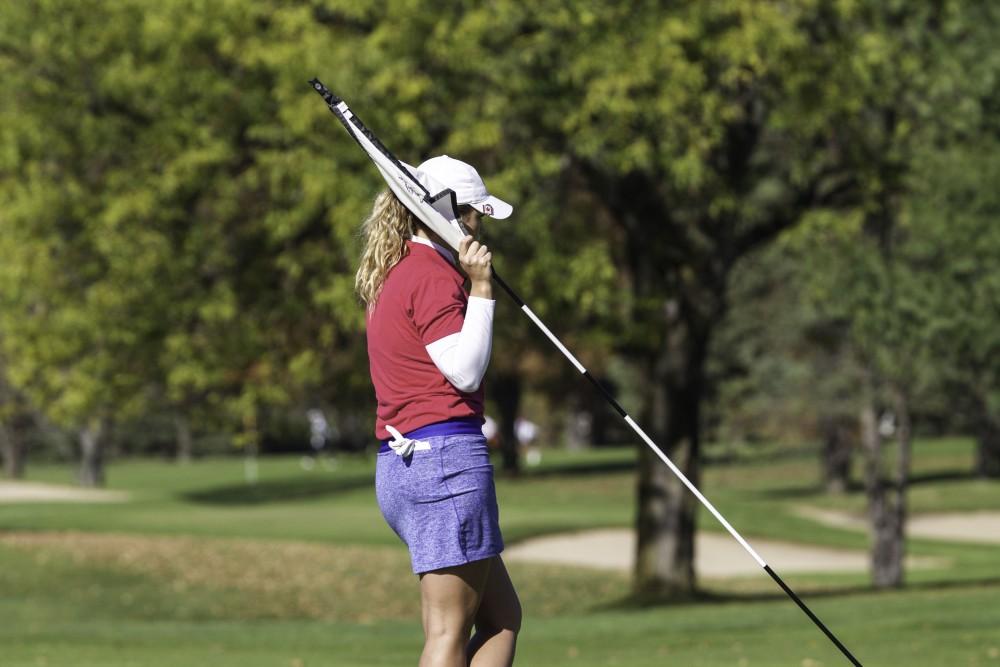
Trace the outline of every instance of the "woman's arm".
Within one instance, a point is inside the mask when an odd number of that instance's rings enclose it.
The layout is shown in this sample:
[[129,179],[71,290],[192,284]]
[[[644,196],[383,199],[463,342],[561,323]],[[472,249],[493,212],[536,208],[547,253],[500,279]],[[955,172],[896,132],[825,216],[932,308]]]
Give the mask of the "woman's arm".
[[488,248],[474,240],[472,236],[465,236],[459,244],[459,261],[471,283],[470,294],[462,329],[459,333],[449,335],[426,346],[428,352],[437,367],[456,388],[467,393],[478,389],[487,368],[491,352],[492,338],[492,326],[495,303],[492,299],[492,279],[491,254]]
[[481,383],[490,359],[492,343],[492,329],[495,301],[470,295],[465,318],[461,331],[442,338],[427,345],[426,350],[437,367],[453,386],[463,392],[472,392],[478,389]]

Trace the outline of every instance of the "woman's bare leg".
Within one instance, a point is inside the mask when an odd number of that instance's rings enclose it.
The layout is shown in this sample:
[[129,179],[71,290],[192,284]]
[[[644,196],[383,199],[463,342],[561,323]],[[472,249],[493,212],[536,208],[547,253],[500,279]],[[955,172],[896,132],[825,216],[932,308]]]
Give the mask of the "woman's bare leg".
[[521,623],[521,608],[519,600],[502,559],[498,556],[493,558],[481,603],[475,617],[476,634],[470,640],[467,651],[470,667],[508,667],[513,664],[517,637]]
[[420,574],[420,582],[425,643],[419,663],[420,667],[467,667],[466,649],[472,627],[491,570],[492,558]]

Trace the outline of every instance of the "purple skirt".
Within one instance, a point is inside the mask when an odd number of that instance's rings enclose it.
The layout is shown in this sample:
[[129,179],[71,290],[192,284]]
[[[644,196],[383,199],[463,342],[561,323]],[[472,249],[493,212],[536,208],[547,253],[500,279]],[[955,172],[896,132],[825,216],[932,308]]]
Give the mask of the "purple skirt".
[[420,437],[419,441],[430,447],[418,446],[410,457],[402,457],[391,451],[379,451],[376,469],[376,496],[384,518],[410,550],[413,573],[422,573],[484,559],[500,554],[504,547],[500,529],[492,466],[485,438],[481,433],[473,433]]

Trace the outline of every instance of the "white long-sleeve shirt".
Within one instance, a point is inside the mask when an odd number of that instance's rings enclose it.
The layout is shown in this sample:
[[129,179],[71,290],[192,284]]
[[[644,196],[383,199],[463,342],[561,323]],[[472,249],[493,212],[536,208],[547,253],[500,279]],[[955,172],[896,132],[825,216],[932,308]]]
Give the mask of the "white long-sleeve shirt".
[[[449,335],[426,345],[426,349],[435,365],[454,387],[464,392],[472,392],[478,389],[486,372],[491,354],[493,317],[495,308],[495,300],[470,295],[462,328],[460,332]],[[430,240],[414,236],[412,241],[433,247],[451,262],[455,264],[455,259],[449,251]]]

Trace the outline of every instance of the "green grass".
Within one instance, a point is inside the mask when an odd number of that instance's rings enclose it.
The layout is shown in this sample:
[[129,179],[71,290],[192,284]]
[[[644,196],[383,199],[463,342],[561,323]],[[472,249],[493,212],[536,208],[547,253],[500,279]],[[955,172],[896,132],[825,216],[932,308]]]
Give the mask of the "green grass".
[[[245,485],[241,460],[219,458],[182,466],[156,461],[123,461],[110,466],[108,488],[129,491],[132,501],[120,504],[0,504],[0,665],[286,665],[394,665],[414,663],[421,641],[417,590],[405,551],[378,514],[371,483],[373,460],[343,456],[333,469],[302,470],[291,457],[261,460],[257,486]],[[690,603],[639,608],[625,603],[630,583],[625,575],[574,568],[511,563],[510,568],[527,613],[518,654],[522,665],[839,665],[848,663],[766,575],[704,583],[705,596]],[[864,574],[782,575],[866,665],[1000,665],[1000,547],[911,539],[910,554],[940,558],[941,568],[912,570],[905,590],[871,592]],[[799,504],[860,513],[865,502],[858,491],[834,498],[818,490],[816,461],[807,451],[751,456],[707,467],[701,489],[748,540],[768,538],[861,549],[868,548],[865,534],[820,526],[792,514]],[[546,452],[543,464],[517,479],[498,479],[503,528],[509,542],[548,532],[631,524],[634,510],[634,450],[578,453]],[[998,485],[969,478],[971,442],[958,439],[918,442],[911,500],[915,512],[1000,509]],[[30,479],[67,483],[70,473],[63,467],[34,466]],[[706,511],[698,524],[708,530],[722,530]]]

